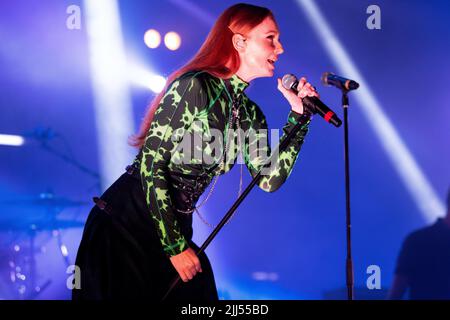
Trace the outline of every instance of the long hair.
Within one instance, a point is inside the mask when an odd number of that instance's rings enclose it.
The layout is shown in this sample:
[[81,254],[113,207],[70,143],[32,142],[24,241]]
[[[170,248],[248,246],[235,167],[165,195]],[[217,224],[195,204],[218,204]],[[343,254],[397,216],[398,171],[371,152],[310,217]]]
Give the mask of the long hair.
[[189,62],[169,76],[166,82],[164,89],[150,103],[138,133],[130,137],[130,145],[140,148],[144,143],[154,115],[169,85],[177,78],[181,75],[187,72],[197,70],[205,71],[216,77],[224,79],[229,78],[239,70],[240,63],[239,54],[234,48],[232,42],[232,37],[234,33],[246,34],[268,17],[274,18],[272,12],[268,9],[263,7],[241,3],[232,6],[225,10],[220,16],[209,33],[204,43],[195,55]]

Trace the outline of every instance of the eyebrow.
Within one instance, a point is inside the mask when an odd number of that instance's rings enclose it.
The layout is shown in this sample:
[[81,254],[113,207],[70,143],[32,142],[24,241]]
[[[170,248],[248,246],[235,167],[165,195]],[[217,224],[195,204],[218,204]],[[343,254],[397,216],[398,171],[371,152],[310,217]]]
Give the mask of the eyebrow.
[[271,33],[277,33],[278,35],[279,32],[275,30],[270,30],[266,32],[266,34]]

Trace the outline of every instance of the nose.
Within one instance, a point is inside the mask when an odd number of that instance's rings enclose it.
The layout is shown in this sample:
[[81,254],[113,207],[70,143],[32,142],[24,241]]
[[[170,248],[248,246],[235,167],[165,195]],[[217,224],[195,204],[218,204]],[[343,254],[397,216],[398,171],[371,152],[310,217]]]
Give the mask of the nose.
[[278,44],[275,50],[275,53],[278,55],[283,53],[284,51],[284,50],[282,45],[279,41]]

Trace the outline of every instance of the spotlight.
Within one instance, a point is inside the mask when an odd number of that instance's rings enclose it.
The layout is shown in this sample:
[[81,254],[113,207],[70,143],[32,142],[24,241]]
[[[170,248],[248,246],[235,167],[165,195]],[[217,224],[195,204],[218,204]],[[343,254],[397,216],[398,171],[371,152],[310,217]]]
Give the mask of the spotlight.
[[64,244],[60,246],[60,249],[63,256],[66,257],[68,256],[68,250],[67,248]]
[[158,93],[162,91],[166,83],[166,79],[162,76],[151,72],[146,69],[138,64],[131,64],[129,67],[129,80],[133,83],[145,88],[152,90],[154,93]]
[[153,29],[150,29],[146,31],[144,35],[144,41],[147,46],[152,49],[156,48],[160,45],[161,41],[161,36],[159,32],[157,30]]
[[0,145],[16,146],[20,146],[24,144],[24,139],[22,136],[14,135],[0,134]]
[[132,159],[135,152],[127,143],[129,134],[134,131],[133,111],[127,78],[128,74],[127,63],[127,56],[124,44],[120,15],[119,0],[82,0],[86,19],[86,33],[90,60],[92,92],[96,121],[99,163],[102,189],[104,190],[116,180],[122,173],[124,167]]
[[173,51],[178,49],[180,47],[181,43],[181,39],[178,33],[172,31],[167,33],[164,38],[164,42],[166,46],[168,49]]
[[166,83],[166,79],[163,77],[159,75],[154,75],[149,78],[148,86],[152,91],[156,93],[160,93],[163,89]]

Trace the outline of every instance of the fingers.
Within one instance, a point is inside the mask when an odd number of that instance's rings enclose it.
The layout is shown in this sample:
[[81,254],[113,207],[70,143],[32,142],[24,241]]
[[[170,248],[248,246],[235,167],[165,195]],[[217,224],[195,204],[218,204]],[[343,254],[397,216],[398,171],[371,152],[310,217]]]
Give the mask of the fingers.
[[190,248],[181,253],[170,258],[171,262],[178,273],[183,282],[187,282],[193,278],[198,272],[202,272],[200,261],[194,251]]
[[300,80],[298,86],[297,84],[298,93],[298,97],[303,98],[307,96],[312,97],[319,97],[315,87],[313,86],[308,82],[307,82],[306,78],[302,77]]
[[189,249],[189,258],[191,263],[190,265],[190,269],[194,272],[194,276],[197,272],[202,272],[200,261],[195,252],[191,249],[190,251]]
[[[184,282],[188,282],[188,281],[193,279],[195,275],[199,272],[202,272],[200,264],[197,257],[197,261],[198,261],[196,264],[191,261],[192,262],[187,264],[182,268],[182,272],[180,273],[179,271],[180,276]],[[183,275],[184,277],[181,276]]]
[[[319,97],[319,95],[316,90],[316,88],[309,83],[305,77],[302,77],[299,81],[297,87],[297,92],[298,90],[297,96],[301,98],[303,98],[307,96],[312,97],[314,96]],[[282,84],[282,80],[279,78],[277,78],[277,86],[279,91],[281,91],[286,98],[291,98],[290,96],[292,95],[292,91],[285,89]]]
[[295,100],[297,97],[295,93],[291,90],[286,89],[282,84],[282,82],[281,78],[277,78],[277,82],[278,82],[277,88],[283,95],[287,100],[291,102]]
[[277,78],[278,85],[278,89],[283,95],[287,100],[291,106],[291,109],[295,112],[302,115],[304,111],[302,99],[307,96],[320,98],[319,94],[317,93],[316,88],[307,81],[305,77],[303,77],[298,81],[297,88],[297,93],[293,90],[289,90],[285,89],[282,85],[282,80],[279,78]]
[[297,89],[299,92],[304,89],[305,86],[307,82],[305,77],[302,77],[299,81],[298,86],[297,84]]
[[202,270],[201,266],[200,261],[196,255],[193,257],[195,258],[193,262],[194,262],[194,267],[197,273],[198,272],[202,272]]
[[[188,270],[190,269],[185,269],[185,270],[181,272],[180,276],[183,282],[188,282],[188,281],[193,279],[194,275]],[[182,275],[184,276],[181,276]]]
[[190,280],[192,280],[196,273],[195,269],[191,268],[192,267],[188,265],[185,265],[181,266],[176,266],[175,268],[183,282],[187,282]]
[[287,89],[283,87],[281,78],[277,78],[277,89],[283,93],[283,95],[287,95],[285,94],[289,92],[288,91]]

